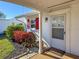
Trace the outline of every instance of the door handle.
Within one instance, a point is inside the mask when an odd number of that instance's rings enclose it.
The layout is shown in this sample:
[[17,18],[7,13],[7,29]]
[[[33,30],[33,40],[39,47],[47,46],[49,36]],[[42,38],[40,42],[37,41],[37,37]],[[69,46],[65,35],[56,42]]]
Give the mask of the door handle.
[[66,34],[66,32],[63,33]]

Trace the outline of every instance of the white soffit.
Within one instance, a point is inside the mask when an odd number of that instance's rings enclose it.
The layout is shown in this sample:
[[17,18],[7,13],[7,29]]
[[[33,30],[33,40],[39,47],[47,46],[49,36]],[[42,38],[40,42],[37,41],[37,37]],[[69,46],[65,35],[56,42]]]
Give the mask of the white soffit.
[[35,9],[45,11],[49,11],[47,10],[53,7],[57,7],[59,5],[65,4],[72,1],[76,1],[74,0],[4,0],[6,1],[18,4],[28,7]]

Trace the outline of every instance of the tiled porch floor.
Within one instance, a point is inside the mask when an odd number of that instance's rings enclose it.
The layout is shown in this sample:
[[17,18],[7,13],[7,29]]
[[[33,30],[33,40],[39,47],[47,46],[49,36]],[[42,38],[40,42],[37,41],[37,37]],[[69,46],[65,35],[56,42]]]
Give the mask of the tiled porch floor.
[[38,54],[30,58],[31,59],[79,59],[79,57],[71,54],[65,53],[61,52],[63,51],[58,51],[50,50],[48,51],[47,51],[42,54]]
[[38,54],[33,57],[29,59],[79,59],[79,57],[76,57],[64,55],[60,58],[57,57],[59,56],[53,56],[53,55],[52,53],[52,57],[46,55],[40,54]]

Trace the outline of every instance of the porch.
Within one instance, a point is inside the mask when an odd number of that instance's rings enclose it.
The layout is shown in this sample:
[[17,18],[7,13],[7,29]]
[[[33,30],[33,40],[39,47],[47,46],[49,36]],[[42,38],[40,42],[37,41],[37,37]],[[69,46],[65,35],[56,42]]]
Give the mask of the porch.
[[[45,51],[41,54],[37,54],[29,58],[30,59],[79,59],[79,57],[75,55],[69,53],[65,53],[64,51],[54,48],[51,48]],[[18,59],[26,59],[27,57],[27,55],[24,56]]]
[[[79,40],[79,38],[78,40],[79,36],[78,37],[79,33],[79,27],[77,27],[79,23],[78,24],[79,20],[78,21],[79,17],[79,11],[78,13],[79,7],[79,3],[78,5],[79,1],[77,0],[58,0],[60,1],[53,0],[47,1],[43,0],[45,1],[40,0],[26,1],[27,0],[22,1],[16,0],[18,1],[10,0],[6,0],[6,1],[18,4],[25,6],[27,6],[31,8],[33,8],[40,11],[39,14],[40,23],[39,34],[39,54],[38,54],[31,58],[35,59],[44,58],[52,59],[50,58],[58,59],[56,58],[61,59],[68,59],[66,58],[75,59],[79,59],[79,57],[75,58],[77,57],[74,58],[74,56],[72,54],[79,55],[79,45],[78,47],[79,43],[78,44]],[[65,32],[62,33],[66,33],[65,36],[65,38],[66,40],[62,42],[62,43],[57,40],[55,41],[51,40],[54,39],[50,36],[52,36],[51,30],[52,31],[51,27],[52,27],[50,23],[52,20],[51,18],[50,20],[50,16],[55,15],[61,15],[59,14],[64,14],[68,15],[66,17],[66,24],[64,28],[65,28]],[[44,36],[45,41],[46,39],[47,48],[53,47],[53,46],[60,49],[65,51],[66,52],[64,55],[60,56],[58,54],[60,53],[56,54],[53,53],[51,52],[55,50],[50,50],[47,52],[46,50],[45,54],[41,54],[44,50],[43,48],[45,43],[42,39],[43,37]],[[69,53],[71,54],[67,54],[67,53]],[[64,46],[63,44],[64,42]],[[49,57],[50,56],[52,57]]]

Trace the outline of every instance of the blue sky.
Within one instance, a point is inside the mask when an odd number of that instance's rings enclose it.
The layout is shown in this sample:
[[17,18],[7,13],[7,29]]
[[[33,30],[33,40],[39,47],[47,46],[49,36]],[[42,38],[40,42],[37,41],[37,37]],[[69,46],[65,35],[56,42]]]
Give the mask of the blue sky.
[[7,19],[13,18],[13,17],[27,13],[32,11],[32,9],[30,8],[25,7],[18,5],[6,2],[0,1],[0,11],[5,14]]

